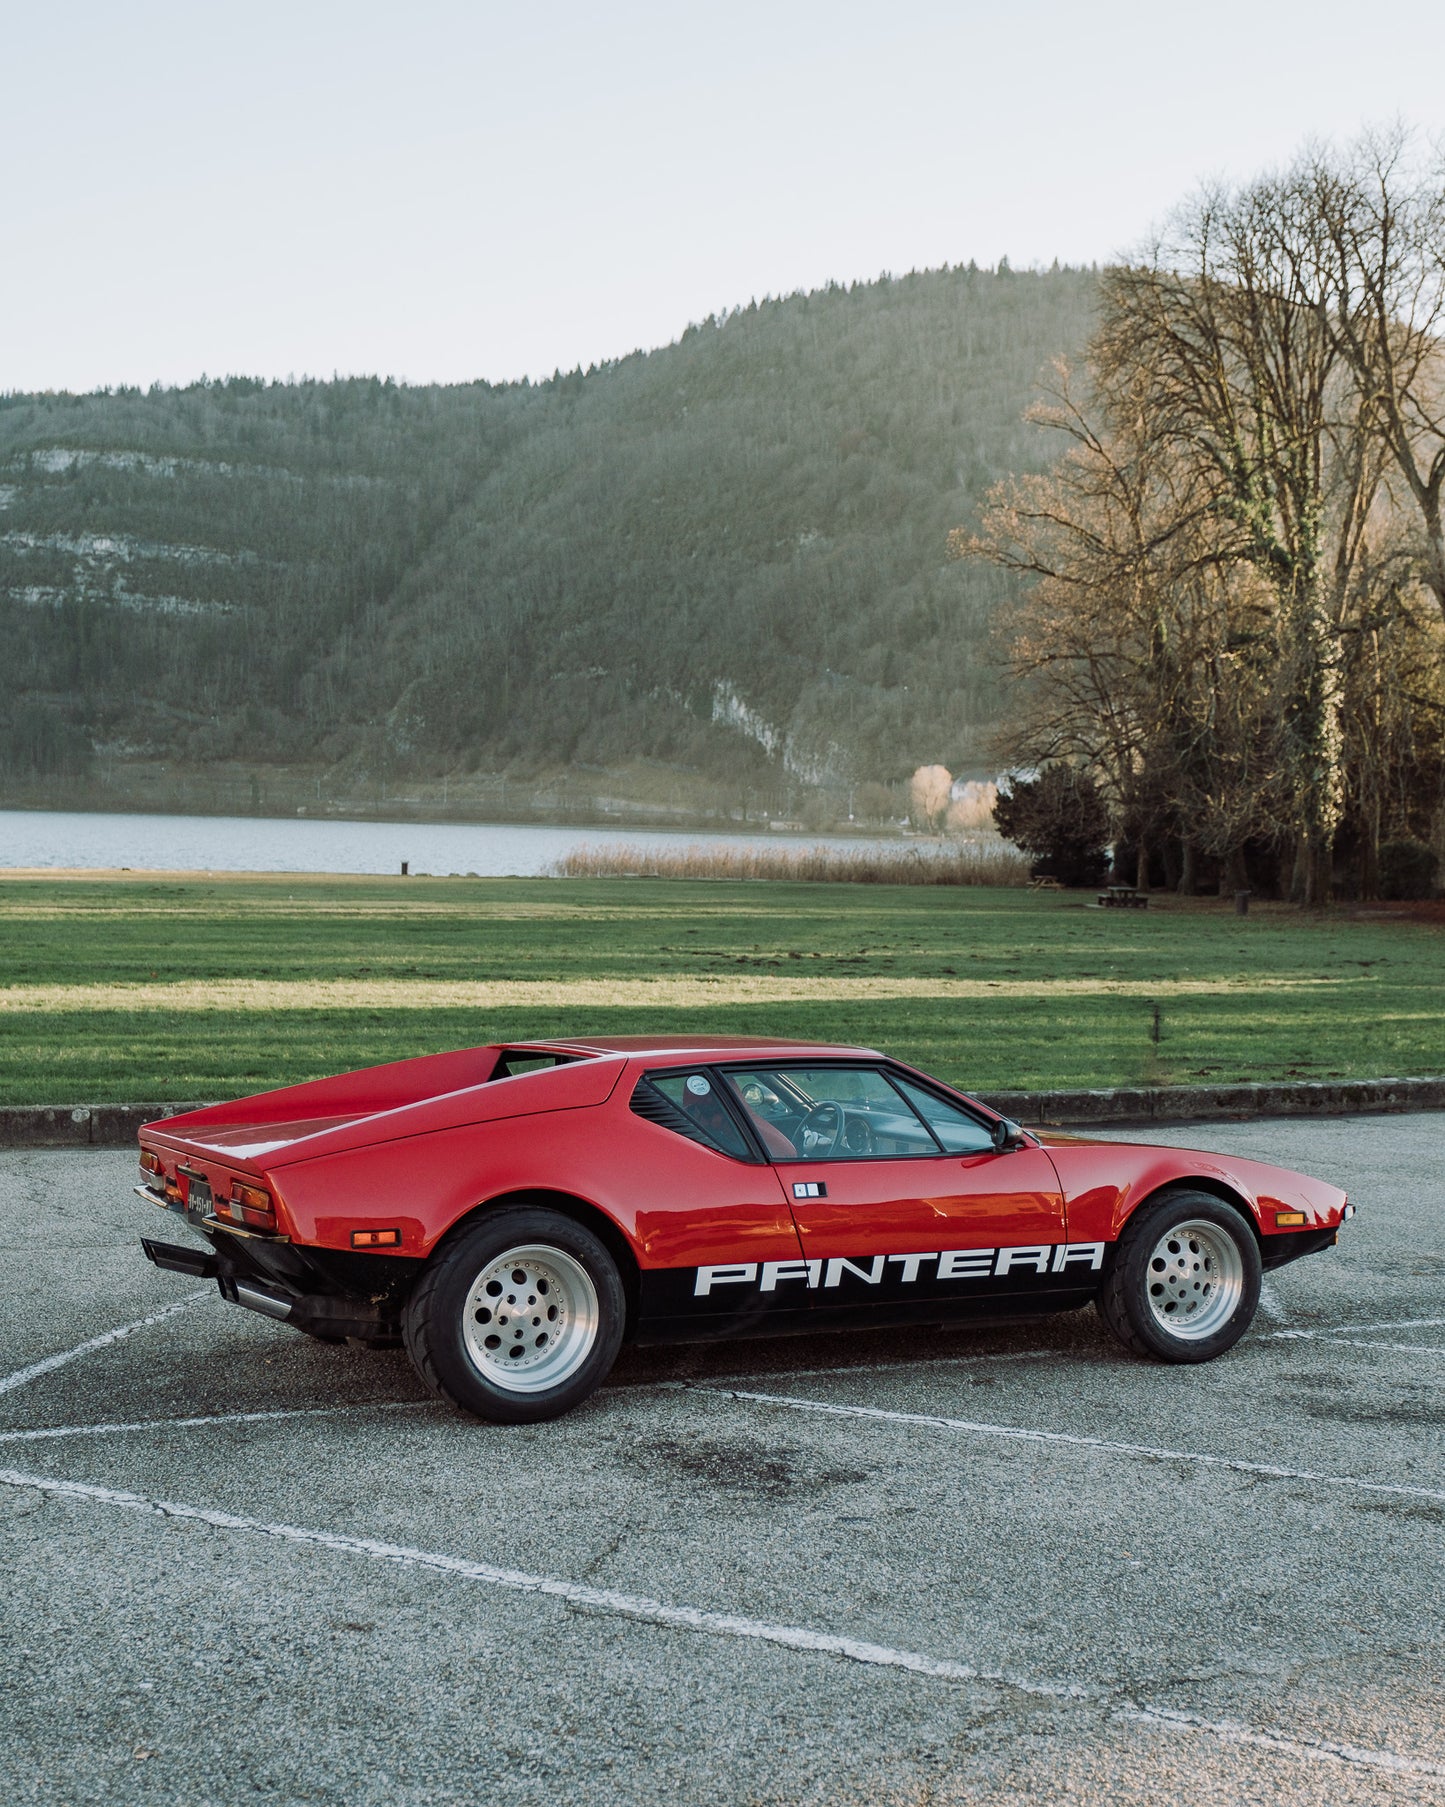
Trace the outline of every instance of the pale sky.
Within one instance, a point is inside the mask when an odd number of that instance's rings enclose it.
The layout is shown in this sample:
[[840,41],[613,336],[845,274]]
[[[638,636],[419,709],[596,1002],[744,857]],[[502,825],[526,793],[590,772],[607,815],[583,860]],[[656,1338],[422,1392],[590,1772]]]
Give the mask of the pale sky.
[[1130,244],[1203,177],[1246,174],[1287,158],[1307,136],[1343,136],[1398,116],[1430,136],[1445,131],[1445,7],[1437,0],[1395,0],[1384,15],[1353,0],[1214,0],[1209,6],[1132,0],[730,0],[730,4],[327,0],[0,0],[0,390],[186,382],[200,375],[377,373],[415,381],[536,376],[672,341],[690,321],[761,295],[976,259],[981,265],[1103,261]]

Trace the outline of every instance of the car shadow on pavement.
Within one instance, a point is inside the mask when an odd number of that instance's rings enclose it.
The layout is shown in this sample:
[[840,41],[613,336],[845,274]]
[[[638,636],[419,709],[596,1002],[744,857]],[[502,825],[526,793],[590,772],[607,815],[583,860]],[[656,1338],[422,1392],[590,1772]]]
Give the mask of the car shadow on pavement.
[[1081,1310],[985,1325],[910,1325],[905,1328],[809,1334],[698,1344],[624,1348],[606,1385],[614,1389],[672,1383],[714,1383],[723,1378],[784,1380],[809,1374],[908,1368],[937,1363],[985,1363],[995,1360],[1046,1359],[1051,1356],[1113,1366],[1133,1364],[1090,1306]]

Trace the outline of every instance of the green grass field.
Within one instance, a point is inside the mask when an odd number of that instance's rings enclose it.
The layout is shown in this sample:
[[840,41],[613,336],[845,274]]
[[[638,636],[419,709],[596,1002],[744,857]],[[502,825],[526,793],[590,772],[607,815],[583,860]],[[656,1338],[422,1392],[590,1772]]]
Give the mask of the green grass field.
[[1417,921],[1257,906],[1245,920],[1215,902],[1158,898],[1147,912],[1100,912],[1084,896],[990,889],[616,880],[428,880],[262,877],[174,879],[0,878],[0,1103],[218,1098],[405,1055],[490,1041],[574,1033],[735,1032],[797,1036],[878,1046],[972,1089],[1400,1075],[1445,1072],[1445,929]]

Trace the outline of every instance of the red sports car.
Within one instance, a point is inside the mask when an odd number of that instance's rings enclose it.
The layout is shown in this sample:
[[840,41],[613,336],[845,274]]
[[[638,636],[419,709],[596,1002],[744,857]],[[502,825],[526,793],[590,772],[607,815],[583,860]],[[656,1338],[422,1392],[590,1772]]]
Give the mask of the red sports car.
[[437,1393],[479,1418],[507,1422],[547,1419],[576,1406],[603,1382],[621,1345],[1029,1315],[1095,1305],[1116,1335],[1135,1353],[1177,1363],[1208,1360],[1233,1346],[1255,1314],[1262,1271],[1328,1246],[1353,1208],[1331,1184],[1247,1159],[1028,1131],[953,1088],[871,1050],[739,1038],[652,1037],[496,1045],[371,1068],[150,1123],[141,1131],[142,1196],[181,1218],[204,1247],[143,1242],[158,1266],[217,1280],[224,1297],[327,1341],[404,1342],[420,1374]]

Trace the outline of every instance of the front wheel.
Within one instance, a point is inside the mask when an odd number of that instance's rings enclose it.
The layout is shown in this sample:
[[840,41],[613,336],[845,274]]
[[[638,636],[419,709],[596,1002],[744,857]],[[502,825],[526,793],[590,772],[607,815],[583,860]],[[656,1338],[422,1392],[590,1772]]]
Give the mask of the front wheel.
[[602,1242],[584,1226],[556,1211],[524,1207],[500,1210],[465,1228],[435,1256],[408,1300],[403,1322],[404,1341],[419,1375],[434,1392],[473,1416],[496,1423],[534,1422],[559,1416],[585,1400],[603,1382],[615,1359],[625,1326],[625,1297],[616,1264]]
[[1126,1348],[1139,1355],[1174,1363],[1198,1363],[1224,1353],[1238,1341],[1253,1319],[1259,1299],[1261,1272],[1259,1247],[1251,1226],[1236,1208],[1210,1194],[1178,1190],[1142,1206],[1126,1227],[1098,1300],[1100,1314]]

